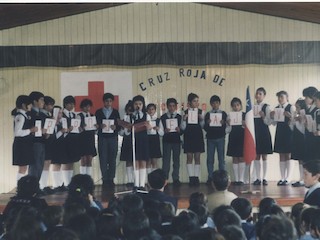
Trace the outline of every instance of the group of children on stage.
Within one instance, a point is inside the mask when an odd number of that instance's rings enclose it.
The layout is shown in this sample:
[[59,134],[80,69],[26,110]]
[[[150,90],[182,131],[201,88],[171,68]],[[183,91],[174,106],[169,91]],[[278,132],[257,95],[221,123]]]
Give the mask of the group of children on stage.
[[[248,168],[243,159],[244,125],[245,114],[242,110],[242,101],[236,97],[232,99],[231,104],[232,111],[228,114],[220,109],[221,99],[214,94],[210,99],[211,110],[205,114],[199,108],[199,96],[193,93],[188,94],[188,109],[178,113],[178,101],[174,98],[168,98],[166,102],[167,110],[159,119],[155,103],[151,103],[146,106],[144,97],[139,95],[130,100],[125,107],[125,114],[120,122],[119,112],[113,108],[114,96],[110,93],[105,93],[102,100],[104,106],[96,111],[95,115],[91,114],[92,101],[88,99],[82,100],[80,104],[81,112],[77,114],[73,111],[76,103],[74,97],[66,96],[63,100],[63,108],[56,106],[54,99],[39,92],[33,92],[29,95],[20,95],[16,101],[16,109],[12,112],[14,119],[13,165],[19,166],[17,180],[28,173],[39,178],[41,188],[47,194],[57,191],[64,191],[69,184],[73,173],[73,164],[80,160],[80,173],[91,175],[92,169],[92,158],[98,154],[95,147],[95,134],[98,133],[98,149],[101,173],[104,186],[113,187],[116,169],[116,160],[118,149],[118,135],[124,136],[121,148],[120,160],[126,162],[128,184],[137,187],[145,187],[147,173],[158,167],[158,159],[162,157],[162,168],[169,179],[172,154],[173,165],[172,178],[174,186],[179,186],[180,151],[182,146],[187,157],[187,169],[190,187],[199,185],[200,167],[200,155],[205,151],[203,129],[206,133],[207,145],[207,155],[208,183],[212,181],[215,150],[218,156],[219,169],[225,169],[225,135],[229,134],[227,153],[233,159],[234,185],[241,185],[247,182],[245,178],[249,173],[245,173]],[[303,172],[302,163],[320,158],[320,94],[315,87],[309,87],[303,90],[304,99],[297,99],[295,107],[288,102],[288,92],[280,91],[276,94],[279,104],[273,111],[264,101],[266,90],[261,87],[256,90],[255,96],[254,115],[256,150],[257,156],[254,162],[255,176],[254,185],[266,185],[267,155],[275,152],[279,153],[281,178],[277,185],[287,185],[292,170],[289,159],[299,160],[300,166],[300,181],[294,183],[293,186],[303,186]],[[269,128],[270,124],[277,125],[273,150]],[[52,164],[52,181],[53,189],[48,187],[49,165]],[[133,153],[135,157],[135,171],[133,171]],[[134,138],[132,138],[132,126],[135,126]],[[162,152],[160,148],[160,135],[162,139]],[[261,158],[262,160],[262,178],[261,175]],[[132,151],[134,145],[136,151]]]

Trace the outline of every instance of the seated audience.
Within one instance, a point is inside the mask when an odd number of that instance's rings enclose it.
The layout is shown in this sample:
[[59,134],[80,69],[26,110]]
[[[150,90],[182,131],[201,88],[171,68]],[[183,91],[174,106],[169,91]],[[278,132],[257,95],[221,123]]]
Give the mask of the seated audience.
[[200,229],[187,234],[185,238],[185,240],[192,240],[196,239],[207,240],[225,240],[225,238],[221,235],[213,230],[214,229],[206,228],[204,229]]
[[215,210],[213,213],[213,218],[216,228],[217,232],[221,233],[222,229],[226,226],[233,225],[237,226],[241,228],[241,220],[238,214],[233,210],[231,206],[222,205],[215,209]]
[[312,217],[310,227],[311,232],[311,236],[316,239],[320,239],[320,209],[316,209]]
[[300,240],[311,240],[315,239],[311,236],[310,225],[311,227],[311,222],[316,212],[316,208],[310,207],[303,210],[302,211],[300,215],[300,223],[299,227],[300,233]]
[[177,199],[164,193],[164,189],[167,184],[167,181],[165,172],[161,169],[157,169],[148,174],[148,183],[151,189],[150,190],[147,194],[143,194],[142,196],[144,201],[151,200],[156,200],[160,202],[168,202],[172,203],[175,208],[175,212],[177,208]]
[[314,206],[320,207],[320,181],[319,183],[320,177],[320,160],[316,160],[318,161],[310,161],[306,162],[303,166],[304,170],[304,179],[305,187],[309,189],[308,190],[305,196],[304,203]]
[[234,225],[228,225],[224,227],[223,227],[221,231],[222,236],[226,239],[224,240],[247,240],[246,236],[242,228],[238,226]]
[[276,201],[272,198],[266,197],[267,198],[263,198],[260,202],[258,208],[259,212],[258,210],[258,219],[266,215],[269,215],[270,213],[270,208],[271,210],[272,206],[277,205]]
[[172,220],[172,228],[174,232],[174,234],[178,235],[182,238],[183,238],[189,233],[196,230],[200,229],[200,226],[197,215],[193,212],[184,210],[177,216]]
[[246,237],[248,240],[257,238],[256,237],[255,234],[255,225],[251,223],[252,219],[252,205],[250,201],[248,199],[244,198],[236,198],[231,202],[231,206],[240,217],[241,218],[241,222],[242,228],[244,232]]
[[230,205],[232,201],[233,200],[238,197],[233,193],[227,190],[230,184],[230,178],[228,172],[224,170],[217,170],[213,172],[212,183],[212,185],[215,191],[212,194],[208,195],[208,206],[209,212],[211,212],[216,208],[222,205]]
[[203,205],[197,204],[193,204],[189,206],[188,210],[190,210],[194,212],[197,215],[200,226],[200,228],[208,228],[207,220],[209,216],[209,212],[207,207]]

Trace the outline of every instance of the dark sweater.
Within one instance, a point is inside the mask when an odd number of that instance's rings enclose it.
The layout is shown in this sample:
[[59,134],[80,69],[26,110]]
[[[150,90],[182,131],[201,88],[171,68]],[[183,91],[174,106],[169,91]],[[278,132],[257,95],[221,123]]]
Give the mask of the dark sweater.
[[[102,129],[100,128],[99,128],[98,132],[98,136],[101,137],[109,138],[113,137],[117,137],[118,135],[119,130],[120,132],[120,127],[117,123],[117,119],[121,119],[120,118],[119,112],[115,109],[113,109],[111,114],[108,119],[112,120],[113,118],[116,128],[113,133],[102,133]],[[102,108],[101,108],[97,110],[95,114],[97,122],[97,124],[100,126],[102,124],[103,120],[103,119],[107,119],[104,113]]]
[[[41,128],[45,127],[44,126],[45,120],[47,117],[47,115],[41,111],[39,111],[39,112],[33,109],[30,111],[30,115],[33,126],[35,126],[35,122],[38,120],[42,121],[41,122]],[[45,142],[45,138],[43,134],[42,137],[34,137],[33,140],[34,142],[38,142],[43,143]]]
[[314,206],[320,207],[320,188],[315,189],[307,198],[306,196],[303,202],[309,205]]
[[[170,132],[166,133],[165,130],[167,128],[166,124],[166,120],[169,119],[169,118],[166,112],[165,114],[162,115],[160,119],[162,123],[164,129],[163,142],[166,143],[179,143],[181,142],[180,138],[181,132]],[[182,117],[181,116],[180,114],[176,114],[175,118],[178,120],[178,127],[180,126]]]
[[215,139],[224,138],[226,134],[225,132],[226,126],[226,124],[227,114],[223,111],[220,112],[220,111],[217,113],[222,113],[222,120],[224,120],[224,125],[223,123],[221,127],[211,127],[208,122],[208,121],[210,118],[210,113],[212,113],[211,111],[209,112],[207,112],[205,116],[205,122],[204,129],[207,133],[206,135],[207,139]]

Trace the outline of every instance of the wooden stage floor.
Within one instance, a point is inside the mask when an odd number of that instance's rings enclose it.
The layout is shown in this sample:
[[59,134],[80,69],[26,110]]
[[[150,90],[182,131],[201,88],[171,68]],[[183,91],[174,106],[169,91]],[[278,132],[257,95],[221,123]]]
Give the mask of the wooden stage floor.
[[[230,186],[229,190],[233,192],[240,197],[244,197],[248,199],[252,202],[254,206],[258,206],[260,200],[266,197],[270,197],[275,199],[280,206],[285,207],[289,207],[293,205],[298,202],[302,202],[303,201],[306,190],[304,187],[295,188],[290,185],[286,186],[277,186],[275,182],[269,182],[269,186],[251,186],[251,191],[261,191],[255,194],[244,194],[240,192],[249,189],[250,185],[236,186]],[[198,187],[189,187],[187,183],[183,183],[180,187],[173,187],[171,183],[166,187],[165,192],[169,194],[178,198],[178,208],[181,209],[187,208],[189,204],[188,203],[189,196],[194,192],[200,191],[206,194],[209,194],[213,192],[212,188],[203,183]],[[117,185],[114,190],[110,189],[103,189],[101,185],[97,185],[95,189],[95,196],[97,200],[101,201],[104,207],[107,207],[109,201],[115,192],[131,190],[124,185]],[[65,199],[66,199],[67,193],[57,193],[57,194],[46,196],[42,198],[45,198],[49,205],[62,205]],[[15,195],[15,190],[12,190],[10,193],[0,194],[0,213],[3,210],[10,198]]]

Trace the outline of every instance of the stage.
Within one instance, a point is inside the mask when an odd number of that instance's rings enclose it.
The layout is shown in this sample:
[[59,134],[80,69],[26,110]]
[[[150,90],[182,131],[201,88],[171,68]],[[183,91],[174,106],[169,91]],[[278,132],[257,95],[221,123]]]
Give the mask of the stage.
[[[250,185],[236,186],[230,186],[229,190],[233,192],[240,197],[243,197],[249,199],[255,207],[259,205],[260,200],[266,197],[274,198],[281,207],[290,207],[299,202],[303,201],[306,190],[304,187],[295,188],[290,185],[286,186],[277,186],[277,182],[269,182],[269,186],[254,186],[252,185],[250,190],[255,191],[261,191],[254,194],[246,194],[241,192],[249,189]],[[183,183],[180,187],[174,187],[171,183],[165,188],[165,192],[170,195],[175,196],[178,200],[178,208],[183,209],[188,208],[189,203],[188,202],[189,196],[194,192],[199,191],[208,194],[212,193],[213,189],[202,182],[199,187],[189,187],[187,183]],[[104,207],[108,207],[108,202],[114,194],[114,192],[118,192],[131,190],[124,185],[116,185],[114,189],[105,189],[100,185],[96,185],[94,194],[97,200],[101,201]],[[49,205],[62,205],[68,193],[64,193],[59,193],[52,195],[45,196],[43,197]],[[10,192],[4,194],[0,194],[0,211],[2,211],[11,197],[15,195],[15,189]]]

